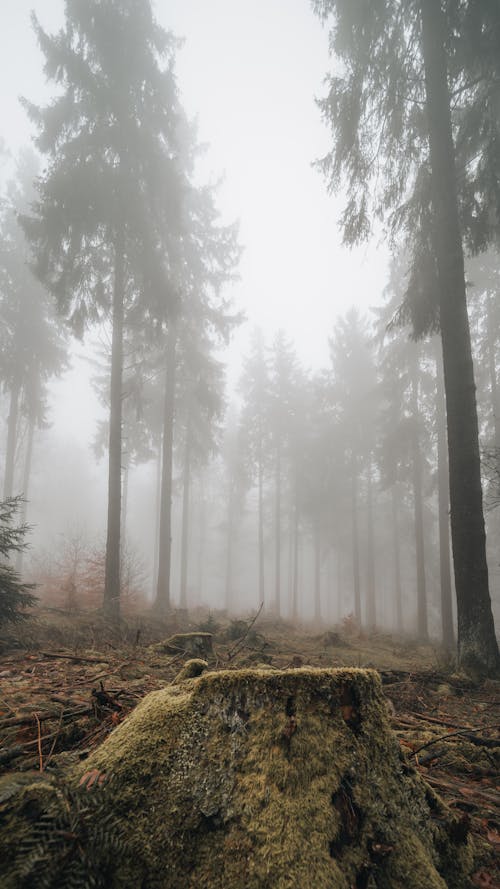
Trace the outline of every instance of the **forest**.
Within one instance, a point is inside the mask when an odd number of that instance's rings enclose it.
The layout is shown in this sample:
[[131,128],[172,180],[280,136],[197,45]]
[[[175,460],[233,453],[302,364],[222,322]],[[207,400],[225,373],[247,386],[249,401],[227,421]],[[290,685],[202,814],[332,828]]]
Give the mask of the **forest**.
[[[12,139],[7,119],[0,144],[0,643],[0,885],[14,887],[249,887],[341,889],[492,889],[500,885],[499,704],[500,534],[500,9],[497,0],[300,0],[229,13],[219,51],[249,20],[259,36],[268,19],[271,61],[275,26],[300,44],[308,21],[326,55],[307,101],[322,130],[302,166],[292,148],[286,165],[289,114],[300,133],[302,98],[273,93],[314,59],[313,41],[270,88],[266,105],[266,45],[250,49],[251,68],[237,81],[247,55],[233,55],[235,85],[252,84],[232,112],[251,127],[270,125],[247,146],[246,187],[213,173],[203,122],[217,106],[192,110],[182,91],[210,76],[194,52],[189,69],[168,11],[149,0],[63,0],[53,29],[43,23],[51,5],[40,2],[19,27],[37,44],[32,93],[19,99],[28,138]],[[205,34],[202,3],[190,0],[184,21]],[[248,193],[254,193],[263,252],[254,250]],[[312,242],[329,256],[325,279],[319,284]]]

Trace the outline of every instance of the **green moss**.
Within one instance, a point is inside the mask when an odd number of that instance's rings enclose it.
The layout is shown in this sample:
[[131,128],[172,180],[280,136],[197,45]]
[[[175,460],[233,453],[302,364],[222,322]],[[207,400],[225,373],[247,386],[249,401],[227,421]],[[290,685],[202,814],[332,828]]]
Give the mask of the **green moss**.
[[208,667],[207,661],[195,658],[187,661],[185,663],[177,675],[174,680],[175,684],[185,680],[195,678],[201,675]]
[[[127,849],[108,884],[111,888],[133,885],[144,887],[226,889],[281,889],[309,885],[319,889],[349,889],[354,885],[416,889],[462,889],[471,860],[467,843],[454,839],[449,813],[404,760],[388,724],[378,674],[362,670],[315,670],[310,668],[291,671],[245,670],[214,673],[150,694],[71,778],[75,787],[82,773],[94,768],[107,774],[107,782],[97,792],[105,811],[112,813]],[[129,882],[132,867],[135,882]]]

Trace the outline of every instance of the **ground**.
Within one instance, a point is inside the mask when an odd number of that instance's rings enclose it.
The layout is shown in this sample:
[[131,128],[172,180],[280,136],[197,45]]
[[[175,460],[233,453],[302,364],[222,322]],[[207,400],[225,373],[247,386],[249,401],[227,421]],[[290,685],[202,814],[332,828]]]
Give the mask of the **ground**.
[[[34,771],[57,775],[69,766],[85,760],[148,692],[162,689],[173,681],[193,654],[187,649],[176,654],[166,654],[160,643],[176,633],[213,632],[213,652],[207,660],[210,671],[251,667],[291,669],[302,667],[373,667],[380,671],[392,726],[404,753],[421,774],[456,813],[467,817],[479,852],[472,885],[489,889],[500,886],[500,873],[498,869],[500,794],[496,786],[500,753],[499,727],[500,683],[490,680],[479,684],[453,672],[453,666],[437,647],[423,646],[382,635],[362,636],[350,624],[320,632],[259,616],[255,623],[202,615],[177,615],[162,626],[134,617],[117,632],[103,626],[97,617],[41,611],[36,618],[5,638],[0,660],[0,773],[0,804],[10,780],[21,781]],[[91,774],[86,783],[99,782],[101,776]],[[203,671],[204,665],[198,660],[196,673]]]

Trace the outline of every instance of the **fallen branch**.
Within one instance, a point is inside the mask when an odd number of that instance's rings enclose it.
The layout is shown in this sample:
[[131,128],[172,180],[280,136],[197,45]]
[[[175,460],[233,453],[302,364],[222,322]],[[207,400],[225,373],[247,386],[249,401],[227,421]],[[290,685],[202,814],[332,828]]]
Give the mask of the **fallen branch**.
[[251,629],[259,617],[264,605],[264,602],[262,602],[255,616],[249,623],[244,633],[237,641],[232,648],[228,651],[227,656],[228,661],[232,659],[241,649],[245,640],[247,637]]
[[104,656],[98,658],[89,656],[73,655],[65,653],[61,653],[48,651],[41,651],[40,653],[45,657],[57,659],[65,659],[77,662],[100,663],[105,663],[108,659]]
[[[492,748],[500,746],[500,740],[478,737],[474,733],[481,731],[483,727],[475,729],[466,728],[454,731],[437,737],[423,744],[418,748],[412,752],[411,756],[416,756],[423,750],[433,745],[433,744],[460,736],[479,746],[490,747]],[[493,726],[490,728],[497,728],[497,726]]]

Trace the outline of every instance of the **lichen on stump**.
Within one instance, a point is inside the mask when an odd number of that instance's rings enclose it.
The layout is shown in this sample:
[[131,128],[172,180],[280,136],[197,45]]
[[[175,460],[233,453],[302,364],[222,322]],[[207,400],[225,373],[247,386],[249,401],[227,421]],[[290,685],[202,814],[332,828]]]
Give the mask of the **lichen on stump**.
[[288,672],[251,670],[209,673],[149,695],[72,777],[74,786],[85,769],[105,773],[108,779],[96,792],[105,811],[113,812],[115,834],[117,826],[126,852],[116,858],[114,873],[106,876],[108,887],[136,886],[167,889],[289,889],[308,885],[320,889],[460,889],[466,885],[473,858],[465,830],[406,762],[388,724],[378,675],[372,671],[300,669]]

